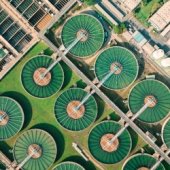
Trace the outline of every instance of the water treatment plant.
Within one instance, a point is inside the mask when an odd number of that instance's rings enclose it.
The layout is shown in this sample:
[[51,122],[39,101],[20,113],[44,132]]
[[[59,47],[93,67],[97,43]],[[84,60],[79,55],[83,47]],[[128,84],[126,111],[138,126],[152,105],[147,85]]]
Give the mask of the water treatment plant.
[[[146,25],[142,26],[134,18],[133,10],[138,9],[142,3],[145,7],[144,0],[140,0],[138,4],[133,0],[126,2],[107,0],[98,1],[94,0],[0,0],[0,7],[0,170],[170,170],[170,67],[163,68],[160,63],[169,57],[168,47],[163,43],[163,37],[158,41],[150,31],[148,41],[140,28],[145,29]],[[149,25],[148,31],[154,26]],[[133,4],[133,9],[127,5]],[[159,35],[165,34],[166,28],[164,32]],[[152,41],[156,42],[154,46]]]

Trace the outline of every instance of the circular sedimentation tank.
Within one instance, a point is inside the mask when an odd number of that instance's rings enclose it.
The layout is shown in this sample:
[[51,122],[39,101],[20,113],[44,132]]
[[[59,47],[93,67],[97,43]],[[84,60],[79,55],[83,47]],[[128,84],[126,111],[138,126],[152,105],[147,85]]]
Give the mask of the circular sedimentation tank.
[[162,139],[168,148],[170,149],[170,118],[168,118],[164,123],[162,129],[162,134],[161,132],[162,136]]
[[65,128],[72,131],[78,131],[82,130],[86,128],[92,124],[95,120],[97,116],[97,104],[93,96],[90,96],[86,102],[81,105],[81,103],[86,95],[88,94],[87,92],[80,88],[71,88],[62,93],[57,99],[56,101],[54,111],[55,109],[55,116],[60,125]]
[[131,137],[128,131],[129,130],[125,130],[114,142],[110,142],[111,140],[121,128],[121,125],[113,121],[103,121],[95,126],[91,131],[89,135],[88,142],[89,149],[94,158],[100,162],[107,164],[114,164],[119,162],[123,160],[129,153],[131,149],[132,144]]
[[56,144],[54,140],[51,135],[46,132],[46,131],[38,129],[32,129],[25,132],[18,137],[14,146],[13,152],[14,156],[14,158],[19,166],[20,165],[21,165],[25,159],[26,160],[28,160],[23,164],[22,169],[25,170],[47,170],[54,162],[56,157],[57,151]]
[[24,121],[24,114],[22,109],[18,102],[15,101],[15,100],[8,97],[0,96],[0,141],[3,140],[5,140],[17,134],[21,129],[23,125]]
[[79,14],[81,15],[74,16],[71,18],[64,24],[61,35],[62,41],[64,46],[67,48],[78,38],[83,34],[84,35],[80,40],[70,51],[71,54],[77,57],[83,58],[86,57],[90,56],[99,50],[102,46],[104,42],[104,30],[102,25],[98,19],[91,15],[85,14]]
[[103,84],[103,86],[109,89],[115,90],[119,90],[127,87],[134,82],[137,77],[139,68],[137,60],[132,52],[125,48],[117,46],[106,49],[102,52],[101,52],[96,61],[95,66],[95,74],[99,81],[102,81],[108,74],[112,72],[112,73]]
[[64,162],[59,164],[55,166],[53,170],[85,170],[82,166],[74,162],[66,161],[68,162]]
[[59,91],[62,86],[64,79],[64,75],[63,70],[59,63],[55,65],[53,69],[44,76],[43,75],[46,71],[49,66],[54,62],[52,58],[48,56],[42,55],[43,56],[38,56],[31,59],[27,62],[23,68],[21,76],[22,83],[26,91],[33,96],[40,98],[50,97],[52,95],[58,91]]
[[[148,154],[138,154],[134,155],[127,159],[124,164],[122,168],[122,170],[150,170],[150,168],[152,168],[157,161],[154,157]],[[165,170],[164,166],[161,164],[155,169],[158,170]]]
[[129,107],[132,113],[134,114],[138,112],[146,103],[150,102],[150,103],[147,108],[138,118],[141,121],[148,123],[155,123],[160,121],[167,116],[170,110],[170,91],[168,87],[160,81],[148,79],[149,80],[143,80],[133,87],[129,95]]

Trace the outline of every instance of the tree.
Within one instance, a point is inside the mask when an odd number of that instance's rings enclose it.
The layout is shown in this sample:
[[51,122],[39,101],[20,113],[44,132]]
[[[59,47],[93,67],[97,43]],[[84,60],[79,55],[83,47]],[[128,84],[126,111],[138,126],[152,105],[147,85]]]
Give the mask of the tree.
[[145,6],[152,0],[142,0],[144,6]]
[[118,25],[114,25],[113,28],[114,32],[117,34],[121,34],[126,30],[126,26],[125,23],[122,23]]

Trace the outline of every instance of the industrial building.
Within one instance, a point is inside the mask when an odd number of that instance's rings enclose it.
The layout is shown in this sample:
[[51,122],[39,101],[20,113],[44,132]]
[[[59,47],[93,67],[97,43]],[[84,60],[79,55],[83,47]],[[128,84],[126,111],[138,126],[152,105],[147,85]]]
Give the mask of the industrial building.
[[61,11],[70,0],[49,0],[51,3],[52,4],[56,7],[57,10]]
[[2,0],[0,3],[0,45],[0,50],[2,45],[2,47],[5,51],[1,50],[0,61],[0,79],[2,79],[21,58],[31,47],[41,39],[41,35],[36,32],[44,32],[46,28],[47,28],[53,24],[63,15],[63,11],[67,11],[69,9],[67,6],[69,2],[72,6],[76,1],[72,3],[68,0],[50,0],[52,1],[46,0],[27,0],[23,1],[17,0]]
[[149,21],[152,25],[157,31],[162,31],[170,22],[170,17],[169,13],[170,9],[170,1],[167,2],[154,14],[150,17]]
[[140,4],[142,0],[119,0],[121,1],[117,1],[121,3],[121,4],[124,8],[123,9],[128,12],[132,12],[135,8],[136,10],[136,7]]
[[2,36],[17,52],[21,52],[29,43],[33,38],[30,34],[30,32],[23,28],[22,29],[22,25],[20,25],[17,23],[16,22],[11,13],[11,17],[9,12],[1,6],[0,7],[0,11],[1,9],[0,16],[1,20],[0,21],[1,25],[0,23],[1,32],[0,32]]
[[0,4],[0,47],[1,51],[0,68],[0,79],[2,79],[5,75],[21,58],[39,39],[37,37],[34,30],[30,29],[28,25],[24,23],[21,17],[18,17],[18,15],[13,9],[10,5],[6,5],[7,1],[1,1]]
[[34,1],[32,0],[26,0],[22,1],[18,0],[8,0],[13,7],[20,13],[23,18],[27,20],[29,24],[33,27],[38,31],[39,31],[45,28],[52,19],[56,12],[56,10],[51,7],[52,5],[48,3],[47,2],[49,1],[39,0]]

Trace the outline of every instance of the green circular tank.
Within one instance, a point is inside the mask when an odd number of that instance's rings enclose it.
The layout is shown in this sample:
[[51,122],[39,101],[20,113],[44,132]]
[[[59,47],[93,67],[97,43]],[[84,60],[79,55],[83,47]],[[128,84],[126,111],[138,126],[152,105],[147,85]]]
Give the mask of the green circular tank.
[[[122,168],[122,170],[136,170],[140,169],[142,170],[143,167],[143,170],[148,170],[153,167],[152,166],[156,163],[156,159],[150,155],[148,154],[136,154],[132,156],[126,160]],[[161,164],[155,169],[158,170],[165,170],[164,166]]]
[[170,93],[169,89],[166,85],[159,81],[155,80],[147,79],[149,80],[143,80],[133,87],[129,95],[129,107],[132,113],[134,114],[138,112],[147,102],[149,98],[153,101],[147,108],[138,118],[141,121],[148,123],[153,123],[161,121],[161,120],[167,116],[170,110]]
[[112,144],[108,146],[107,144],[109,138],[109,142],[111,140],[121,128],[121,125],[113,121],[103,121],[95,126],[91,131],[89,135],[88,142],[89,149],[94,158],[98,160],[99,162],[107,164],[115,164],[123,160],[129,153],[131,149],[132,144],[131,137],[128,131],[129,130],[125,130]]
[[162,139],[168,148],[170,149],[170,118],[168,118],[164,123],[162,129],[162,134],[161,132],[162,136]]
[[82,166],[74,162],[66,161],[68,162],[65,162],[61,163],[56,166],[55,166],[53,170],[85,170]]
[[97,18],[96,18],[91,15],[85,14],[82,14],[72,17],[64,24],[61,35],[62,41],[65,48],[68,48],[76,39],[80,37],[81,33],[84,33],[85,36],[70,50],[70,53],[75,56],[81,58],[90,56],[99,50],[102,46],[104,42],[104,30],[102,24],[99,22]]
[[137,77],[138,73],[138,63],[133,53],[127,49],[122,47],[117,46],[106,49],[102,52],[101,52],[96,61],[95,66],[95,74],[99,81],[102,81],[108,74],[112,72],[112,73],[103,84],[103,86],[109,89],[116,90],[122,89],[127,87],[134,82]]
[[33,96],[40,98],[50,97],[52,95],[58,91],[59,91],[62,86],[64,79],[64,75],[63,70],[59,63],[55,65],[53,69],[48,73],[47,73],[45,77],[41,77],[45,72],[50,65],[54,62],[49,56],[41,55],[43,56],[38,56],[31,59],[27,62],[23,68],[21,76],[22,83],[26,91]]
[[71,88],[62,93],[57,99],[56,101],[54,111],[55,109],[55,116],[60,125],[65,128],[72,131],[79,131],[84,129],[94,122],[97,116],[97,104],[93,96],[90,96],[86,102],[77,110],[75,110],[76,106],[77,108],[81,102],[88,93],[82,89],[80,88]]
[[24,114],[22,109],[20,105],[14,100],[8,97],[2,96],[0,96],[0,141],[2,140],[6,140],[11,137],[17,134],[21,129],[23,125],[24,121]]
[[57,151],[56,144],[54,140],[50,134],[43,130],[37,129],[33,129],[26,131],[18,137],[14,146],[13,152],[15,161],[16,161],[18,165],[22,165],[22,169],[25,170],[47,170],[54,162],[56,157]]

